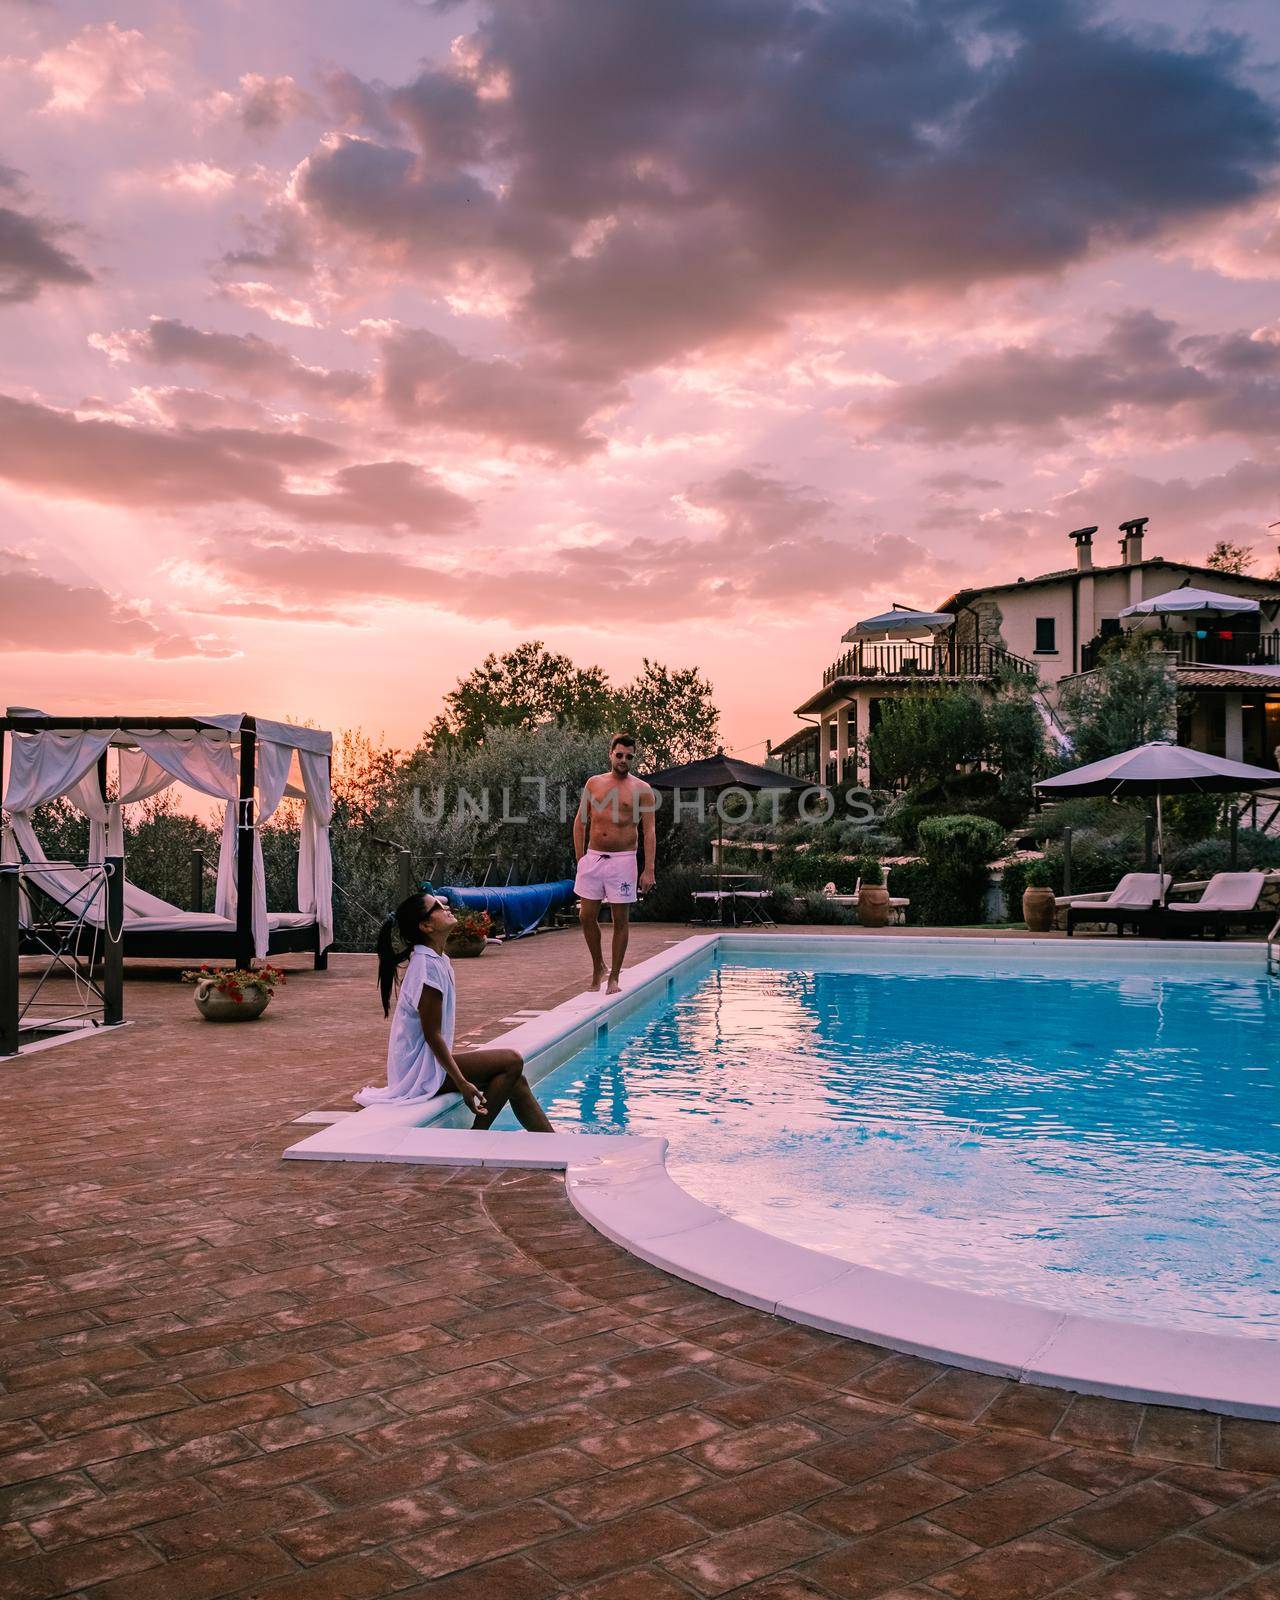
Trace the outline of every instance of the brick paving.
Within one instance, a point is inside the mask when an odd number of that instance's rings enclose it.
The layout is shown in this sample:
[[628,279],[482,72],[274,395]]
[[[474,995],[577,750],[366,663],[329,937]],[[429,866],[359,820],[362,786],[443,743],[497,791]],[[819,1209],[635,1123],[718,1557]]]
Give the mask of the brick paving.
[[[72,1594],[99,1600],[196,1600],[225,1595],[336,1600],[429,1596],[444,1600],[1031,1600],[1058,1594],[1082,1600],[1280,1600],[1280,1427],[1017,1386],[799,1328],[677,1282],[604,1241],[572,1213],[556,1175],[279,1161],[280,1151],[306,1132],[289,1121],[379,1078],[384,1036],[368,957],[337,956],[328,975],[301,971],[253,1028],[209,1026],[164,975],[127,986],[131,1028],[0,1066],[6,1113],[0,1150],[0,1595],[17,1600]],[[577,989],[582,956],[567,932],[459,963],[461,1019],[474,1040],[491,1036],[514,1009],[552,1005]],[[683,929],[638,928],[634,953],[652,953]]]

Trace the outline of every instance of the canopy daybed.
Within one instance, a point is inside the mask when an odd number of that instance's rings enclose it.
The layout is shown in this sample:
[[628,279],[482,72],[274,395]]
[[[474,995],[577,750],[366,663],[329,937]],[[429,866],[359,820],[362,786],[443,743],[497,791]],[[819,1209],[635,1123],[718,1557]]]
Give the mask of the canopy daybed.
[[[121,806],[147,798],[176,782],[225,802],[214,913],[185,910],[124,881],[124,956],[234,960],[237,965],[285,952],[311,952],[319,969],[325,967],[333,932],[331,856],[328,831],[332,813],[330,782],[331,734],[241,714],[178,717],[63,717],[12,709],[0,722],[0,777],[5,774],[3,860],[28,862],[27,882],[91,925],[102,923],[97,880],[65,863],[49,863],[30,821],[35,809],[63,796],[90,819],[90,864],[124,857]],[[298,912],[268,912],[259,828],[286,797],[303,800],[297,880]],[[108,756],[114,750],[118,767],[116,791],[109,799]]]

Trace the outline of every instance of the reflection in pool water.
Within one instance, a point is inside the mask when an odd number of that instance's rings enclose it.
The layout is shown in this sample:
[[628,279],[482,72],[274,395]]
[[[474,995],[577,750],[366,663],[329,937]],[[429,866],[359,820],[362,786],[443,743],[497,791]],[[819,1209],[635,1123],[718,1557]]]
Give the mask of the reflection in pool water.
[[1280,985],[1237,963],[1162,964],[1144,955],[998,954],[989,946],[955,954],[730,955],[656,998],[539,1084],[538,1093],[557,1127],[667,1135],[671,1175],[697,1197],[758,1228],[849,1259],[947,1284],[1086,1313],[1280,1340]]

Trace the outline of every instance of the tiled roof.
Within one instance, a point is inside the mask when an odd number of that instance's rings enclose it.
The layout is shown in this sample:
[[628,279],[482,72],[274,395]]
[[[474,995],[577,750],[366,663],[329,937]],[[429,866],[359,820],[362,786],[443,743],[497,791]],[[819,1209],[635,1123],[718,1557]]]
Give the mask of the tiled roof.
[[[965,587],[952,594],[936,609],[951,610],[971,597],[989,593],[1021,589],[1083,576],[1100,577],[1143,569],[1157,569],[1208,576],[1220,581],[1225,576],[1221,571],[1191,562],[1155,556],[1145,558],[1139,563],[1098,565],[1081,573],[1077,567],[1071,567],[1015,581]],[[1268,605],[1280,599],[1280,580],[1257,577],[1251,574],[1236,575],[1255,587],[1254,596]]]
[[1210,666],[1201,664],[1178,664],[1176,671],[1179,686],[1191,688],[1272,690],[1280,693],[1280,669],[1274,673],[1238,668]]

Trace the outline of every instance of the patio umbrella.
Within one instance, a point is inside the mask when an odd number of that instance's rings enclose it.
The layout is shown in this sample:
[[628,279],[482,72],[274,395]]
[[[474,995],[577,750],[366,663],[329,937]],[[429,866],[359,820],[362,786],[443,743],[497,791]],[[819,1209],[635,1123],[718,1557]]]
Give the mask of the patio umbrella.
[[860,621],[842,635],[842,642],[913,640],[928,634],[934,634],[952,625],[955,620],[954,614],[937,612],[931,613],[895,605],[891,610]]
[[1260,612],[1260,602],[1255,598],[1221,593],[1188,586],[1184,586],[1147,599],[1124,609],[1119,613],[1120,617],[1199,614],[1210,615],[1231,615]]
[[[691,789],[718,794],[729,788],[736,787],[752,793],[771,790],[805,790],[813,787],[809,783],[773,769],[727,756],[722,748],[715,755],[646,775],[644,780],[653,788],[674,791]],[[722,864],[723,819],[717,811],[718,828],[716,856],[717,884],[719,888]]]
[[1156,803],[1157,842],[1157,872],[1163,874],[1162,798],[1166,794],[1204,793],[1221,794],[1257,791],[1280,787],[1280,773],[1225,759],[1165,741],[1155,741],[1036,783],[1035,789],[1052,797],[1154,795]]

